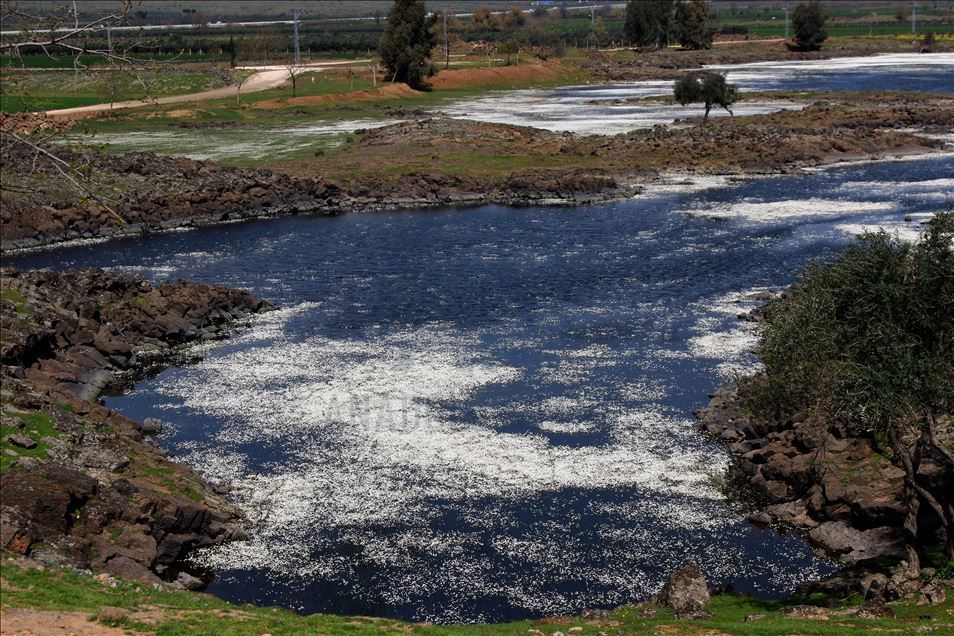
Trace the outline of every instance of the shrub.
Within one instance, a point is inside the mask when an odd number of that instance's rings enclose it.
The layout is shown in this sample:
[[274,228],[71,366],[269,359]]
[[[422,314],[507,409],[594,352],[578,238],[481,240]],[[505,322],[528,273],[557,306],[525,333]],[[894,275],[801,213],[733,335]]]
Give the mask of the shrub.
[[[943,541],[949,558],[954,552],[954,515],[950,497],[954,489],[954,453],[944,443],[954,412],[954,212],[938,213],[922,237],[915,243],[903,242],[882,231],[861,236],[830,263],[813,263],[806,267],[791,296],[768,306],[760,353],[766,369],[762,381],[754,384],[753,404],[774,406],[775,416],[784,417],[802,409],[843,425],[856,435],[870,437],[881,451],[905,472],[908,515],[905,526],[909,563],[916,558],[918,507],[934,511],[946,535]],[[921,459],[934,459],[945,473],[941,478],[927,479],[918,471]]]
[[676,5],[675,16],[675,29],[680,43],[684,48],[695,49],[711,49],[713,38],[713,30],[710,24],[708,9],[708,0],[687,0]]
[[673,16],[673,0],[628,0],[626,8],[624,31],[625,35],[628,40],[638,46],[659,48],[667,44]]

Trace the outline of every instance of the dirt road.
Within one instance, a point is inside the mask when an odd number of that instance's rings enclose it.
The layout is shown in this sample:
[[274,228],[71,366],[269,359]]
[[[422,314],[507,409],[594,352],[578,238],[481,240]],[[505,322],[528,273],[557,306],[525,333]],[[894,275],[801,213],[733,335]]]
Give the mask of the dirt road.
[[[289,81],[289,70],[284,66],[237,67],[241,70],[252,70],[256,72],[250,76],[240,86],[236,85],[194,93],[163,97],[150,100],[133,100],[98,104],[46,111],[47,115],[61,117],[76,117],[110,111],[136,108],[149,105],[204,101],[233,97],[241,90],[242,94],[258,92],[278,87]],[[320,72],[329,68],[354,64],[370,63],[367,58],[357,60],[333,61],[299,65],[297,68],[299,72]]]

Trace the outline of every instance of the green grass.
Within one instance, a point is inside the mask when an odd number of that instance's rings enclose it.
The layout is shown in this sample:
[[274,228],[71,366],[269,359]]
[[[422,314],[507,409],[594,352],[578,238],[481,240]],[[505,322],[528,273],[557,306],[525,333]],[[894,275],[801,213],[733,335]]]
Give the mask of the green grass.
[[0,110],[6,113],[66,108],[109,102],[112,94],[115,101],[133,100],[197,92],[226,85],[223,74],[192,71],[181,72],[168,69],[164,71],[145,71],[138,74],[147,86],[145,90],[135,76],[122,70],[114,73],[107,71],[96,72],[48,71],[28,73],[4,71],[0,78]]
[[0,287],[0,299],[14,303],[16,313],[24,314],[29,312],[29,310],[26,304],[27,300],[26,296],[18,290],[6,287]]
[[[47,446],[39,440],[45,437],[57,437],[61,433],[55,428],[53,417],[45,413],[37,412],[20,412],[6,409],[4,414],[20,420],[25,424],[25,428],[21,429],[7,424],[0,424],[0,469],[7,470],[19,457],[28,457],[43,458],[47,457]],[[11,444],[7,438],[13,434],[25,435],[37,442],[37,446],[31,449],[27,449]]]
[[176,472],[176,468],[172,466],[164,465],[158,466],[140,466],[135,469],[139,476],[148,478],[155,483],[167,489],[169,492],[182,495],[193,501],[198,502],[203,500],[203,496],[190,486],[181,484],[173,478]]
[[[742,596],[715,596],[710,607],[713,618],[695,622],[676,619],[670,610],[653,606],[623,607],[598,619],[571,617],[490,625],[441,625],[411,624],[379,618],[349,617],[318,614],[302,616],[283,609],[233,605],[204,594],[159,590],[126,581],[114,588],[102,584],[89,575],[52,567],[42,569],[24,568],[10,559],[4,559],[0,569],[4,587],[4,606],[27,607],[43,610],[82,612],[94,620],[104,605],[128,611],[126,616],[102,621],[140,631],[168,636],[209,634],[258,636],[262,634],[355,634],[410,633],[430,635],[527,634],[532,630],[593,635],[601,632],[635,634],[658,632],[688,634],[720,633],[762,635],[787,634],[823,635],[855,633],[859,629],[910,633],[921,627],[933,629],[933,633],[949,633],[954,626],[950,613],[954,604],[954,594],[939,606],[918,606],[913,604],[892,604],[897,619],[866,619],[837,615],[826,621],[799,620],[786,617],[778,612],[784,603],[776,601],[761,601]],[[149,624],[136,615],[137,608],[148,608],[159,621]],[[753,622],[743,622],[745,616],[762,613],[766,618]]]

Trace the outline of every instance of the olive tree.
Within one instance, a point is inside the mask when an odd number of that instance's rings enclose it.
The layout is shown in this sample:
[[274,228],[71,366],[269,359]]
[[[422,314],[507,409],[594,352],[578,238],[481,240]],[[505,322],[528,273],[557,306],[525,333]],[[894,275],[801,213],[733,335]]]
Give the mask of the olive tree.
[[798,411],[815,413],[818,421],[830,427],[842,426],[858,437],[871,439],[872,447],[904,472],[902,500],[907,512],[901,529],[906,546],[908,568],[918,569],[921,555],[934,542],[929,533],[937,532],[935,539],[949,560],[954,556],[954,319],[954,212],[938,213],[917,243],[903,242],[883,231],[864,235],[829,263],[816,262],[807,267],[789,297],[768,306],[760,350],[766,374],[758,399],[774,411],[769,417],[783,419]]
[[624,32],[627,39],[637,46],[659,48],[667,45],[673,17],[674,0],[630,0],[627,2],[624,28]]
[[674,85],[674,97],[681,105],[685,106],[691,103],[703,103],[705,107],[705,112],[703,124],[707,123],[712,106],[717,105],[723,108],[732,116],[731,106],[738,98],[739,94],[735,86],[727,83],[724,74],[713,72],[704,71],[690,73],[677,80]]

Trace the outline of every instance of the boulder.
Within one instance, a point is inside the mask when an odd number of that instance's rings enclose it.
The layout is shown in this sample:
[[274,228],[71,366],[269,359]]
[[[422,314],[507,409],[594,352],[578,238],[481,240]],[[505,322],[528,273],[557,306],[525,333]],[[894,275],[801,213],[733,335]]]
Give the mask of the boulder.
[[815,620],[828,620],[832,612],[828,609],[816,606],[808,605],[796,605],[794,606],[784,607],[779,611],[786,616],[792,618]]
[[186,572],[180,572],[175,581],[184,588],[188,590],[198,590],[205,586],[202,580]]
[[710,597],[706,581],[700,570],[695,564],[681,568],[669,576],[658,596],[658,603],[673,608],[678,616],[696,618],[705,614],[705,609],[710,601]]
[[148,434],[156,434],[161,433],[163,429],[163,422],[157,418],[145,418],[140,427],[142,432]]
[[12,434],[7,437],[7,441],[13,445],[26,449],[33,449],[37,447],[37,442],[28,436],[20,434]]
[[891,599],[903,599],[912,597],[921,587],[921,575],[920,570],[916,567],[909,565],[907,561],[901,561],[891,572],[886,588],[886,595]]
[[137,581],[147,584],[162,584],[162,580],[155,574],[146,567],[131,558],[124,556],[118,556],[111,559],[105,563],[103,569],[110,574],[118,577]]
[[918,605],[936,605],[944,603],[946,599],[946,594],[944,588],[936,583],[932,583],[922,588],[918,601]]
[[878,597],[866,601],[863,606],[853,613],[854,615],[861,618],[895,618],[895,613],[891,608],[887,607],[883,597]]
[[810,539],[828,551],[838,556],[839,560],[845,563],[852,563],[870,558],[897,553],[902,548],[900,533],[896,528],[882,527],[861,531],[850,526],[843,521],[828,521],[809,531],[808,535]]

